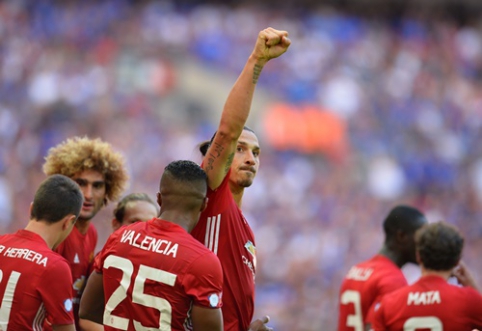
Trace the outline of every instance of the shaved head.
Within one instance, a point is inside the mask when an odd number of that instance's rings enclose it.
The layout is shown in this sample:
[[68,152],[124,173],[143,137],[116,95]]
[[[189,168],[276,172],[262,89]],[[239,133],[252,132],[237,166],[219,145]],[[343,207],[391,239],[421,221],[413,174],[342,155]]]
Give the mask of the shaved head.
[[203,169],[197,164],[192,161],[182,160],[171,162],[164,170],[164,172],[161,178],[159,191],[161,196],[163,205],[169,208],[174,207],[186,210],[199,209],[202,204],[207,192],[207,177]]

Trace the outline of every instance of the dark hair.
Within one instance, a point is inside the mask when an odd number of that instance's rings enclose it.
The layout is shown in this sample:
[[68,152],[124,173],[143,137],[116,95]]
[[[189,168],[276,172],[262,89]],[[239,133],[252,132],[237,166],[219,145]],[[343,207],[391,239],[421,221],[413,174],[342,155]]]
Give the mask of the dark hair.
[[[199,147],[199,151],[201,152],[202,156],[205,156],[216,135],[217,131],[213,134],[213,135],[211,139],[209,141],[205,141],[200,144]],[[243,130],[246,130],[255,133],[252,129],[244,125]]]
[[155,206],[156,210],[157,209],[157,205],[147,194],[143,193],[131,193],[120,200],[117,205],[113,212],[114,216],[116,220],[122,223],[124,219],[127,204],[131,202],[140,201],[144,201],[150,203]]
[[386,237],[386,240],[392,239],[399,230],[405,233],[413,233],[421,227],[426,221],[425,217],[418,209],[408,206],[403,205],[399,205],[392,209],[383,222],[383,226]]
[[165,167],[164,171],[170,175],[170,177],[178,181],[186,182],[201,181],[207,182],[207,176],[203,169],[196,163],[192,161],[186,160],[181,160],[177,161],[174,161],[170,163]]
[[77,183],[64,175],[56,174],[50,176],[41,183],[35,195],[31,212],[30,218],[38,221],[43,220],[52,223],[59,221],[68,215],[74,215],[78,218],[83,202],[83,195]]
[[432,223],[420,229],[416,234],[415,240],[417,249],[422,263],[424,267],[430,270],[441,271],[448,271],[457,265],[461,257],[464,244],[464,239],[457,229],[453,226],[444,222],[439,222],[435,223]]

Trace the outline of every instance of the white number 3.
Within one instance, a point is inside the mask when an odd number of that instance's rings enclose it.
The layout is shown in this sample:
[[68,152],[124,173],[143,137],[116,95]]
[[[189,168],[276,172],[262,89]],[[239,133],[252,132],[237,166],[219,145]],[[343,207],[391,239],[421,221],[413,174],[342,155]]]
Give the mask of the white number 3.
[[361,306],[361,297],[359,291],[347,290],[342,293],[341,299],[341,303],[346,305],[347,304],[353,303],[354,307],[354,314],[347,316],[346,326],[351,327],[355,329],[355,331],[363,331],[363,320]]
[[404,324],[404,331],[414,331],[418,329],[428,329],[432,331],[443,331],[443,325],[441,321],[436,317],[412,317],[407,320]]
[[[144,293],[145,280],[151,280],[171,286],[175,285],[176,275],[162,270],[149,267],[144,265],[140,265],[138,273],[135,279],[132,294],[132,302],[143,306],[157,309],[160,313],[159,327],[154,329],[143,326],[140,322],[133,320],[135,330],[140,331],[156,330],[171,331],[171,325],[172,311],[170,303],[164,298],[157,297]],[[104,268],[107,269],[112,267],[122,271],[122,278],[118,288],[112,294],[106,304],[103,321],[105,325],[113,327],[122,330],[127,330],[129,325],[129,319],[113,315],[112,312],[121,302],[127,298],[127,291],[131,283],[131,279],[134,271],[134,266],[130,260],[118,256],[110,255],[104,260]]]

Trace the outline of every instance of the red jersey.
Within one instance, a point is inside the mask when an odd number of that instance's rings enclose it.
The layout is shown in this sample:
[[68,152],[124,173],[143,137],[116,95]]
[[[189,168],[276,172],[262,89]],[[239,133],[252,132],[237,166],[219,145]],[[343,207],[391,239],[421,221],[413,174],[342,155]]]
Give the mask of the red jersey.
[[339,314],[338,331],[362,331],[366,322],[371,322],[371,314],[368,314],[371,306],[375,303],[380,301],[382,296],[395,290],[407,285],[407,281],[400,268],[389,259],[382,255],[375,255],[374,257],[366,261],[360,263],[352,267],[344,279],[340,289],[339,306]]
[[217,257],[196,240],[181,227],[174,223],[155,218],[146,222],[139,222],[121,228],[112,234],[95,261],[94,270],[103,274],[104,291],[106,303],[104,315],[104,330],[136,330],[140,327],[152,330],[192,330],[190,313],[192,304],[208,308],[221,308],[223,274],[220,263]]
[[0,330],[41,330],[46,314],[50,316],[53,324],[74,324],[74,319],[72,309],[72,280],[68,263],[59,255],[51,250],[43,239],[35,233],[25,230],[20,230],[14,234],[8,234],[0,237]]
[[255,289],[256,251],[254,236],[250,227],[234,200],[229,187],[229,171],[221,185],[215,190],[208,189],[207,196],[209,200],[206,210],[201,214],[199,222],[191,234],[217,255],[222,265],[224,276],[223,299],[223,318],[225,331],[232,331],[247,330],[252,320],[254,311]]
[[423,277],[412,285],[396,291],[382,299],[381,304],[375,308],[374,318],[372,322],[372,329],[376,331],[402,330],[407,331],[424,330],[443,330],[470,331],[475,328],[482,329],[482,297],[475,289],[468,287],[461,287],[449,284],[444,278],[433,275]]
[[96,229],[91,222],[85,235],[81,234],[75,226],[69,236],[54,250],[66,259],[70,266],[73,282],[73,287],[72,287],[74,302],[74,315],[78,330],[78,315],[80,299],[86,283],[86,281],[92,270],[94,255],[98,237]]

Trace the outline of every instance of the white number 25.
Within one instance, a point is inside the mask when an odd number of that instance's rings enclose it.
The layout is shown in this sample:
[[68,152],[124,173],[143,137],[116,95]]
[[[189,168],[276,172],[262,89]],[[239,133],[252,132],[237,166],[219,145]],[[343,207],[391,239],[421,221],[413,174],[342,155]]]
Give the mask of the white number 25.
[[[160,313],[159,328],[154,329],[143,326],[140,322],[133,320],[135,330],[140,331],[154,330],[171,331],[171,323],[172,311],[170,303],[165,299],[144,293],[144,285],[146,280],[151,280],[171,286],[175,285],[176,275],[168,272],[143,265],[140,265],[138,273],[134,281],[134,285],[132,293],[132,302],[143,306],[157,309]],[[126,293],[131,283],[131,279],[134,271],[134,266],[130,260],[118,256],[110,255],[104,260],[104,269],[115,268],[122,271],[122,278],[119,286],[111,295],[106,304],[103,320],[104,324],[122,330],[128,330],[129,319],[122,317],[112,315],[112,311],[127,297]]]

